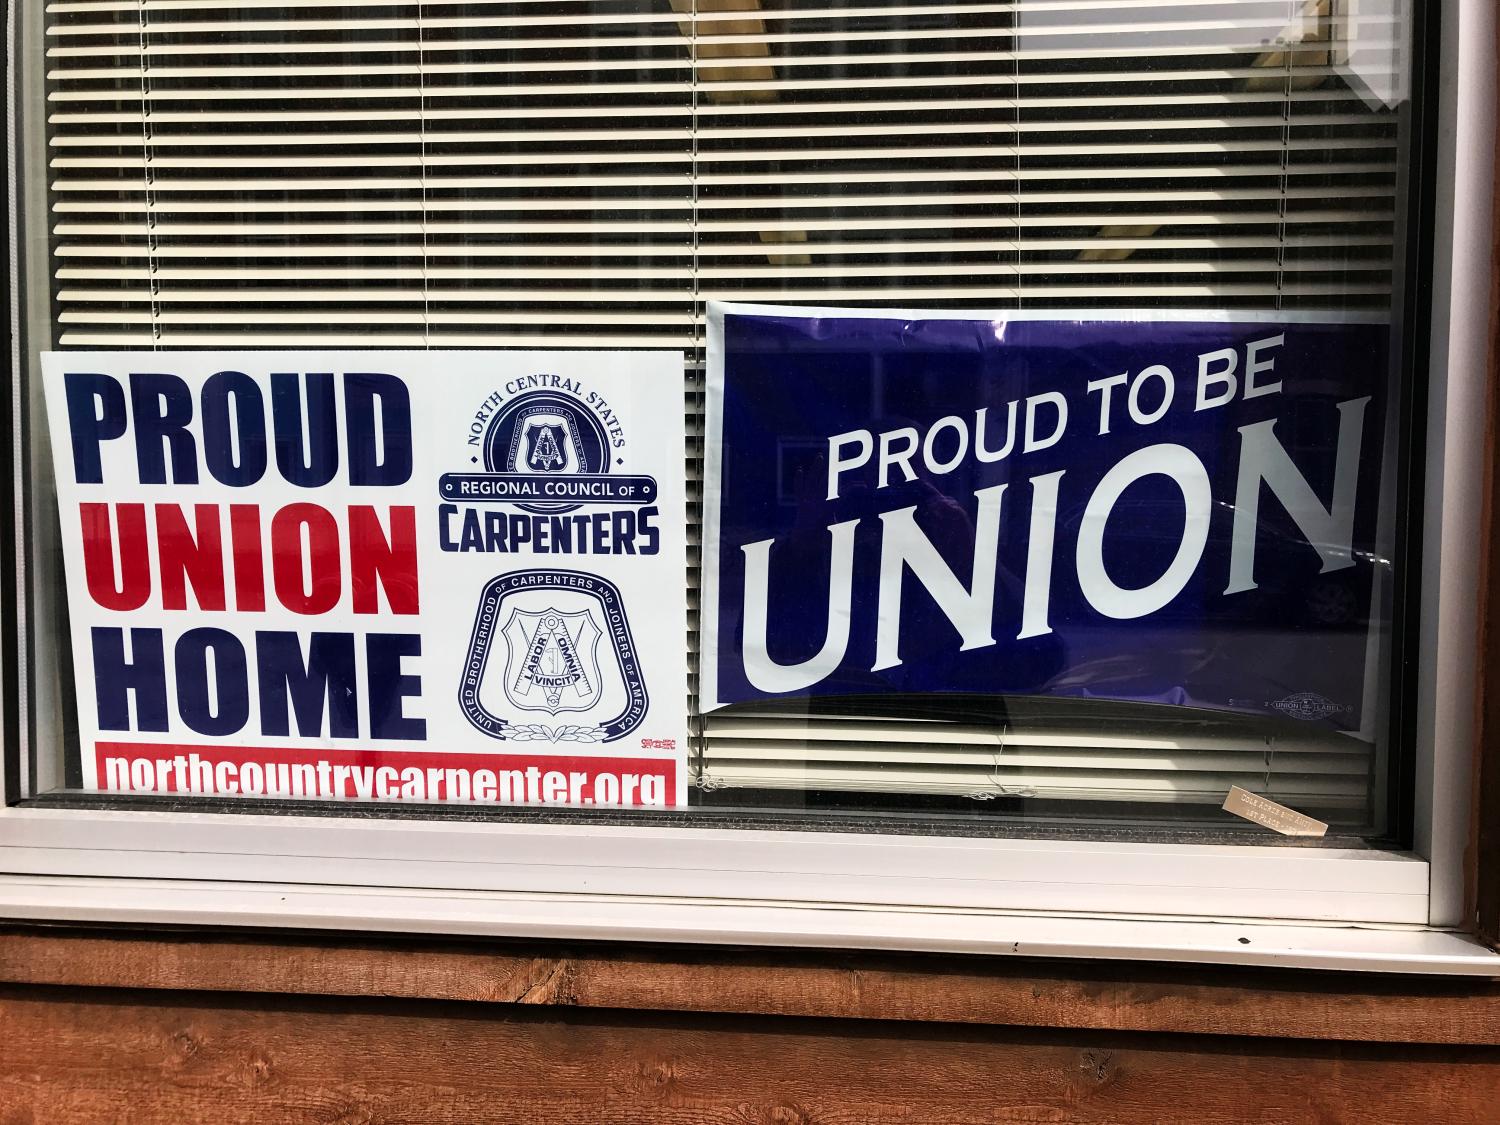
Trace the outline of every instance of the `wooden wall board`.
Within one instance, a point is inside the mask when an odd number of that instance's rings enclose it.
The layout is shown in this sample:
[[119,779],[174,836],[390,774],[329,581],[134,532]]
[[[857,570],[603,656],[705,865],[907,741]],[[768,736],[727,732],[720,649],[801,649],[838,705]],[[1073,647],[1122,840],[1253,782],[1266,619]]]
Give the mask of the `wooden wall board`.
[[0,990],[0,1122],[69,1122],[366,1123],[516,1122],[520,1125],[868,1125],[872,1123],[1089,1122],[1215,1125],[1231,1122],[1491,1122],[1500,1099],[1500,1048],[1371,1045],[890,1023],[502,1008],[479,1004],[90,991],[8,986]]
[[1401,1043],[1500,1045],[1500,983],[1462,979],[1296,971],[1241,970],[1131,962],[1081,962],[863,953],[616,945],[558,945],[367,938],[81,931],[60,928],[0,930],[0,981],[20,984],[463,1001],[530,1006],[794,1016]]

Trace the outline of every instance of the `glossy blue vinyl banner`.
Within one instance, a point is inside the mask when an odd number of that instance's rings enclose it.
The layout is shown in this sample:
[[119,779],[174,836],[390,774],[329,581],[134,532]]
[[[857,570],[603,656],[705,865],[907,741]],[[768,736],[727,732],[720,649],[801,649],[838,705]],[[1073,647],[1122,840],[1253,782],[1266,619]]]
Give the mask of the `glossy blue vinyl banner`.
[[1382,321],[1287,313],[904,313],[711,305],[701,694],[704,711],[742,701],[900,693],[998,693],[1143,701],[1288,717],[1343,729],[1359,728],[1392,585],[1391,562],[1377,541],[1391,535],[1391,506],[1380,491],[1387,416],[1388,329]]

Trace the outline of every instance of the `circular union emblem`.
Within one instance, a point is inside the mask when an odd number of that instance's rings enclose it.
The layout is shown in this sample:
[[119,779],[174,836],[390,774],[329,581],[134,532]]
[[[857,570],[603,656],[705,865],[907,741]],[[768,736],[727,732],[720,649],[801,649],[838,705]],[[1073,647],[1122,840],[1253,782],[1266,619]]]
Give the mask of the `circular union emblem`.
[[[609,446],[604,428],[595,415],[567,396],[538,390],[517,396],[492,418],[486,431],[483,447],[484,466],[488,472],[564,476],[609,472]],[[540,513],[562,513],[580,507],[574,502],[516,502],[519,509]]]

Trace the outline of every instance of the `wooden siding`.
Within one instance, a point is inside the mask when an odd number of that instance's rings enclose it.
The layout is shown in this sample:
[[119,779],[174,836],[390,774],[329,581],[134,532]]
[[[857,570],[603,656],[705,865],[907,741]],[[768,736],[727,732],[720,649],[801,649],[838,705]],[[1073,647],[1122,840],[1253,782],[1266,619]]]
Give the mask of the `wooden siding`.
[[596,944],[566,945],[381,938],[104,934],[74,930],[0,930],[0,982],[73,987],[288,994],[380,1000],[466,1001],[502,1005],[979,1024],[1253,1037],[1500,1046],[1500,983],[1454,978],[1229,969],[1132,962],[1082,961]]
[[0,1057],[0,1122],[453,1122],[852,1125],[856,1123],[1059,1122],[1492,1122],[1500,1101],[1500,984],[1422,978],[885,955],[449,942],[96,934],[60,929],[0,932]]
[[414,1125],[500,1121],[540,1125],[619,1122],[688,1125],[862,1125],[875,1122],[1139,1122],[1211,1125],[1233,1122],[1488,1122],[1500,1100],[1500,1053],[1496,1049],[1361,1045],[1006,1028],[500,1008],[470,1004],[100,992],[68,993],[34,988],[0,990],[0,1121],[19,1122],[410,1123]]

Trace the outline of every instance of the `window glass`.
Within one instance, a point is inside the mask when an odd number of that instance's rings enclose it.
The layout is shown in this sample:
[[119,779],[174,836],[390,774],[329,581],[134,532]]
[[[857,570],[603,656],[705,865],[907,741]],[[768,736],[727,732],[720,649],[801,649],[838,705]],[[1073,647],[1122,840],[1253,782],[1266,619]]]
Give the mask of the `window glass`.
[[[738,702],[695,719],[690,804],[717,816],[819,810],[943,828],[1123,824],[1264,834],[1217,811],[1234,783],[1329,821],[1341,836],[1400,835],[1402,586],[1411,380],[1399,363],[1410,331],[1401,314],[1413,240],[1405,219],[1414,171],[1408,7],[1400,0],[1354,5],[1329,0],[956,0],[548,0],[507,3],[112,4],[55,0],[34,35],[46,53],[45,87],[18,92],[44,130],[25,175],[45,183],[49,291],[26,294],[56,348],[670,348],[688,353],[689,513],[695,537],[701,516],[707,301],[946,310],[1200,310],[1360,319],[1383,327],[1381,355],[1334,358],[1364,364],[1384,406],[1364,439],[1373,514],[1356,570],[1286,590],[1305,632],[1365,638],[1364,702],[1342,722],[1213,706],[1014,691],[802,693],[779,702]],[[54,492],[35,377],[29,418],[29,704],[35,796],[81,784]],[[1173,498],[1141,492],[1115,510],[1123,567],[1169,548]],[[788,432],[764,488],[790,512],[804,475],[824,469],[824,434]],[[1293,461],[1318,461],[1337,443],[1325,410],[1286,414],[1276,435]],[[894,378],[872,416],[915,419],[930,413],[931,386]],[[1276,503],[1261,508],[1263,549],[1297,555],[1308,536]],[[1076,536],[1083,512],[1063,505],[1058,533]]]

